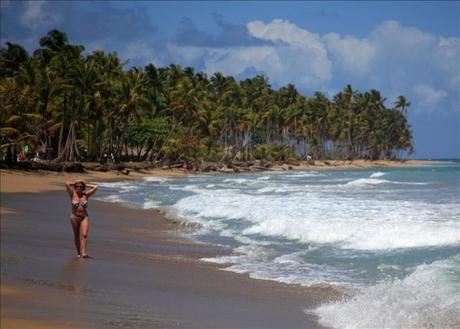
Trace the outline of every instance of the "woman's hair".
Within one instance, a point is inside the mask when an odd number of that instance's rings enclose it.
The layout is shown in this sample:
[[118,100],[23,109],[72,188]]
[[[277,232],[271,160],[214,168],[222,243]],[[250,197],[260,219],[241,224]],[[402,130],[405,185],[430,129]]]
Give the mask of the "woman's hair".
[[84,180],[79,179],[75,181],[74,184],[74,185],[81,184],[82,184],[84,189],[86,189],[86,184]]

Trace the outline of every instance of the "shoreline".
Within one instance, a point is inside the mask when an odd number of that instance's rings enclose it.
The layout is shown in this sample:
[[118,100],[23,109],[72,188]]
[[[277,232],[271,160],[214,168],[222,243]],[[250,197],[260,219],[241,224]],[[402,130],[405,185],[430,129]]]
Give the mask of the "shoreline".
[[[181,237],[180,230],[191,229],[167,218],[161,211],[153,209],[144,210],[97,200],[90,200],[91,233],[89,240],[89,251],[94,250],[95,259],[86,261],[74,258],[71,231],[67,221],[63,220],[69,210],[64,184],[66,180],[81,178],[86,180],[103,182],[135,180],[150,176],[185,176],[182,169],[156,169],[130,175],[119,175],[116,171],[106,172],[66,173],[7,170],[0,170],[1,179],[2,291],[2,327],[15,328],[114,328],[133,326],[141,328],[162,327],[194,328],[199,327],[242,327],[295,327],[322,328],[312,315],[306,315],[304,309],[314,307],[324,302],[340,299],[344,294],[331,286],[305,287],[252,278],[248,275],[221,270],[226,265],[203,262],[198,259],[230,254],[230,251],[216,246],[196,243]],[[431,161],[412,161],[401,165],[377,162],[366,164],[312,166],[279,170],[338,169],[421,166],[440,163]],[[99,272],[109,272],[118,267],[127,278],[136,277],[135,283],[122,283],[128,287],[118,287],[124,280],[120,275],[108,280]],[[126,295],[133,305],[151,310],[146,313],[131,309],[126,313],[118,314],[115,310],[124,307]],[[145,291],[153,291],[170,301],[165,306],[161,297],[145,296]],[[175,312],[176,303],[194,311]],[[37,211],[45,231],[35,227]],[[83,321],[75,315],[75,313],[90,317]],[[45,251],[35,255],[39,260],[29,257],[37,251]],[[213,309],[213,314],[203,312],[203,308]],[[55,303],[43,303],[47,299],[58,301]],[[228,307],[239,310],[238,316]],[[52,241],[41,241],[44,235]],[[63,234],[56,241],[56,233]],[[96,315],[94,309],[105,316]],[[136,274],[131,273],[133,268],[137,270]],[[32,271],[38,267],[38,273]]]
[[[312,315],[306,315],[303,310],[342,296],[331,287],[304,287],[250,278],[248,274],[241,274],[219,270],[225,266],[199,261],[200,258],[229,254],[230,251],[217,246],[195,243],[180,237],[179,231],[185,228],[167,219],[157,210],[136,209],[96,200],[90,200],[90,218],[89,253],[94,259],[84,260],[75,258],[71,229],[66,217],[69,211],[68,197],[63,187],[64,180],[80,176],[71,173],[59,174],[44,174],[1,171],[1,228],[2,242],[1,255],[2,327],[15,328],[120,328],[131,326],[138,328],[252,328],[256,327],[273,328],[322,328]],[[113,174],[96,175],[83,173],[84,178],[111,181],[120,178]]]
[[[177,176],[210,175],[217,175],[234,174],[233,170],[220,171],[200,172],[185,171],[182,169],[167,169],[155,168],[153,169],[145,169],[137,171],[132,171],[128,174],[123,174],[116,170],[110,170],[106,172],[90,170],[82,173],[45,171],[40,169],[36,170],[0,169],[0,175],[2,179],[0,192],[41,192],[61,190],[66,179],[82,179],[88,181],[114,181],[137,180],[150,176],[166,177]],[[272,167],[265,170],[257,170],[253,171],[249,170],[240,171],[239,173],[252,172],[256,172],[314,170],[343,169],[393,168],[408,167],[417,167],[449,163],[449,161],[431,160],[415,160],[393,161],[385,160],[373,161],[359,160],[349,161],[336,160],[332,161],[315,161],[315,165],[311,165],[304,161],[299,163],[299,165],[291,165],[285,164]]]

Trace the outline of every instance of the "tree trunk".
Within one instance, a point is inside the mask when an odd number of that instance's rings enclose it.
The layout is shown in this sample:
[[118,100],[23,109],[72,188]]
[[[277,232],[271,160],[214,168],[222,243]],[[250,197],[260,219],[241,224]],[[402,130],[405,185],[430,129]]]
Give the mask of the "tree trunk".
[[65,145],[61,152],[56,159],[56,161],[74,161],[75,159],[75,155],[79,158],[81,158],[76,143],[76,132],[75,128],[76,122],[71,122]]
[[6,161],[8,165],[12,165],[15,162],[13,156],[13,150],[12,150],[13,148],[10,144],[7,149],[6,157]]
[[64,98],[63,111],[61,121],[61,125],[59,137],[58,148],[58,155],[62,154],[61,153],[62,147],[62,141],[64,132],[65,118],[66,110],[67,98],[67,94],[65,90],[64,94]]
[[58,158],[57,156],[56,161],[61,162],[59,161],[67,160],[67,155],[69,147],[70,137],[73,125],[73,123],[71,123],[67,135],[65,144],[60,153],[58,153]]

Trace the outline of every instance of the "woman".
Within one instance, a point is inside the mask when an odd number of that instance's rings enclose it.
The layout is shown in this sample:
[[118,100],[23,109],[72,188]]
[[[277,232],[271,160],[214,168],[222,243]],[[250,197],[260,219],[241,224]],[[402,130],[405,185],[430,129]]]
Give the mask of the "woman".
[[[66,182],[66,187],[70,197],[72,206],[71,219],[71,223],[74,234],[74,239],[78,257],[88,258],[87,250],[86,250],[89,225],[87,208],[88,204],[88,198],[95,193],[98,187],[95,185],[86,185],[83,180],[78,180],[74,182]],[[85,192],[87,186],[88,186],[89,190]]]

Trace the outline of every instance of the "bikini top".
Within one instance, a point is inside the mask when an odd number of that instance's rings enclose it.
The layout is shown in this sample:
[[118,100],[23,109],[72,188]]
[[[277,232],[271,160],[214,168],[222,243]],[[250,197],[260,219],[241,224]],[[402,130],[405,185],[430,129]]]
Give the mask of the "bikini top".
[[72,200],[72,208],[74,209],[78,209],[79,207],[83,207],[85,211],[88,206],[88,202],[87,200],[83,200],[79,202],[73,202]]
[[76,202],[72,202],[72,208],[76,209],[80,207],[80,206],[84,208],[85,209],[87,208],[88,204],[89,203],[85,200],[86,201]]

